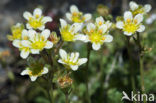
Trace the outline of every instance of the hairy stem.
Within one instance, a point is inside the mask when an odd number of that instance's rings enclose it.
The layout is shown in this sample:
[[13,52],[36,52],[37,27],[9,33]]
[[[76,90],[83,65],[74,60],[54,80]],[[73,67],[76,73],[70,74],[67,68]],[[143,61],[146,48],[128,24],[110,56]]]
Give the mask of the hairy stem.
[[65,96],[66,98],[66,102],[64,103],[69,103],[69,99],[68,96],[70,95],[66,94]]
[[88,60],[86,66],[86,73],[85,71],[86,77],[86,86],[87,90],[86,95],[87,99],[87,103],[91,103],[89,92],[88,83],[88,72],[90,59],[91,47],[89,43],[87,45],[87,58]]
[[[140,78],[141,82],[141,89],[142,93],[145,93],[144,78],[144,74],[143,61],[143,55],[142,51],[143,49],[141,45],[140,36],[138,32],[137,35],[137,43],[139,47],[139,63],[140,69],[140,73],[141,77],[140,75],[141,80]],[[145,99],[144,98],[144,103],[147,103]]]
[[[127,46],[128,54],[130,61],[131,69],[130,67],[131,79],[132,87],[134,94],[136,91],[135,80],[134,75],[134,71],[132,67],[133,67],[133,62],[131,52],[130,41],[130,37],[127,37]],[[135,100],[134,103],[136,103]]]

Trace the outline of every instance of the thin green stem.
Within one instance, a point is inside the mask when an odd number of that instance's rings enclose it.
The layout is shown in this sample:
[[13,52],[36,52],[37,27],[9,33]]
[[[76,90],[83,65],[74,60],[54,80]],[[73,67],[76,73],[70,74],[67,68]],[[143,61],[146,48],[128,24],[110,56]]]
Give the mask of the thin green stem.
[[51,84],[50,87],[51,85],[50,90],[48,90],[50,101],[50,103],[54,103],[53,94],[53,88]]
[[[137,43],[139,47],[139,59],[140,73],[141,87],[141,89],[142,93],[145,93],[144,78],[144,73],[143,60],[143,55],[142,50],[143,52],[143,47],[141,45],[140,36],[138,32],[137,34]],[[148,102],[144,99],[143,98],[144,102],[145,103],[146,103]]]
[[66,99],[66,102],[64,103],[69,103],[69,101],[68,94],[65,95]]
[[[131,67],[133,66],[133,62],[131,52],[130,39],[130,37],[127,37],[127,47],[129,59],[130,59],[130,63]],[[133,68],[130,68],[131,78],[132,87],[134,94],[136,91],[135,80],[134,76],[134,72]],[[134,103],[136,103],[135,100]]]
[[87,102],[90,103],[91,103],[89,92],[88,83],[88,72],[90,59],[91,47],[89,43],[87,45],[87,58],[88,60],[86,66],[86,73],[85,71],[86,77],[86,84],[85,82],[86,86],[87,92],[86,90]]

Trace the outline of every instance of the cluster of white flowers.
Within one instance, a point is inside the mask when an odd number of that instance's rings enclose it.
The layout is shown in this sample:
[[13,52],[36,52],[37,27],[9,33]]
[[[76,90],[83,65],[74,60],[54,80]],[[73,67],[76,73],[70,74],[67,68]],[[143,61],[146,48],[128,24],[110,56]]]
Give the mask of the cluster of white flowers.
[[[85,21],[81,22],[79,21],[82,21],[82,12],[79,12],[78,8],[74,5],[73,4],[70,8],[71,13],[66,13],[66,17],[71,21],[74,23],[71,25],[66,23],[68,22],[64,21],[66,20],[60,19],[61,26],[60,30],[62,38],[65,41],[71,41],[80,40],[84,42],[91,42],[94,50],[99,50],[101,46],[104,42],[110,42],[114,39],[113,38],[110,34],[109,36],[109,30],[112,24],[110,21],[105,21],[102,16],[96,18],[95,24],[90,22],[86,24],[85,25]],[[91,14],[86,14],[83,16],[87,22],[88,21],[92,18]],[[82,30],[86,28],[85,32]]]
[[130,36],[133,34],[135,34],[137,32],[143,32],[145,29],[145,27],[142,23],[142,22],[144,18],[143,16],[151,10],[151,5],[147,4],[145,6],[139,5],[132,1],[131,1],[129,5],[130,5],[130,11],[126,11],[124,14],[124,16],[123,20],[121,20],[117,21],[116,26],[118,28],[123,30],[121,31],[123,31],[125,35]]
[[[13,45],[13,46],[17,47],[20,51],[20,56],[24,59],[25,59],[29,56],[30,52],[32,54],[38,54],[44,49],[49,49],[53,47],[53,43],[50,41],[48,39],[50,35],[50,30],[46,29],[45,28],[45,24],[52,21],[52,18],[47,16],[43,16],[42,14],[42,10],[38,8],[37,7],[31,15],[31,13],[26,11],[26,12],[23,13],[23,17],[27,20],[26,29],[23,24],[18,23],[14,26],[11,28],[12,34],[13,35],[8,35],[8,39],[12,41]],[[34,81],[38,78],[37,77],[42,75],[48,73],[48,68],[44,67],[40,69],[40,70],[37,74],[29,68],[27,68],[20,74],[23,75],[29,75],[32,81]]]
[[[78,40],[85,42],[90,42],[92,45],[93,50],[99,50],[105,41],[106,42],[111,42],[114,38],[109,34],[112,24],[110,21],[105,21],[102,16],[96,18],[94,23],[91,22],[92,15],[88,13],[84,14],[81,12],[79,10],[74,4],[70,8],[70,12],[66,13],[66,15],[67,19],[73,24],[68,24],[64,19],[60,19],[60,23],[61,25],[60,30],[61,36],[63,41],[70,42],[74,42]],[[8,38],[9,40],[13,41],[13,45],[16,47],[21,51],[20,56],[25,59],[30,55],[28,54],[38,54],[44,49],[51,49],[55,43],[49,40],[52,39],[56,39],[56,41],[61,39],[55,38],[50,38],[50,34],[51,34],[50,30],[46,29],[45,28],[45,24],[52,21],[52,18],[47,16],[43,16],[42,14],[42,10],[38,8],[36,8],[32,14],[29,12],[24,12],[23,16],[27,21],[26,26],[26,30],[23,24],[18,23],[14,26],[11,28],[12,32],[12,36],[9,35]],[[125,35],[130,36],[135,33],[138,32],[142,32],[146,29],[144,25],[142,25],[143,17],[145,14],[151,10],[151,6],[148,4],[144,6],[136,4],[136,3],[132,1],[129,5],[130,5],[130,11],[126,11],[122,20],[120,20],[116,23],[116,27],[120,29],[124,32]],[[79,58],[79,53],[77,52],[73,52],[69,54],[64,50],[60,48],[59,53],[61,58],[57,61],[60,63],[64,65],[67,70],[74,70],[72,71],[78,70],[79,66],[87,62],[87,58]],[[32,81],[36,81],[37,77],[42,75],[48,73],[48,68],[42,65],[39,70],[34,72],[34,68],[33,67],[27,68],[20,74],[23,75],[29,75]],[[55,36],[56,38],[56,33]]]
[[[47,22],[51,22],[52,20],[51,18],[47,16],[45,18],[42,14],[42,10],[38,8],[36,8],[33,13],[33,15],[30,13],[26,11],[23,15],[26,20],[27,20],[26,29],[24,29],[24,25],[23,25],[19,23],[12,28],[13,29],[12,32],[13,35],[12,36],[8,36],[9,39],[13,41],[13,45],[19,49],[21,51],[20,56],[24,59],[26,59],[29,55],[30,53],[35,54],[39,54],[39,52],[45,48],[45,49],[49,49],[53,47],[53,43],[49,41],[48,42],[48,38],[50,34],[50,30],[46,29],[44,29]],[[42,30],[39,32],[37,32],[37,30]]]

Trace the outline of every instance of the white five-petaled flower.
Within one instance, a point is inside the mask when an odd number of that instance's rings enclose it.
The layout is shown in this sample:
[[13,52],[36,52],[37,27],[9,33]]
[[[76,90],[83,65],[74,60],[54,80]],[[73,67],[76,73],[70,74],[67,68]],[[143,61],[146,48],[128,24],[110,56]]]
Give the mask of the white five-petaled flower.
[[137,14],[134,18],[131,12],[130,11],[126,11],[124,14],[124,21],[119,21],[116,23],[116,27],[123,30],[125,35],[130,36],[135,33],[138,32],[143,32],[145,30],[145,26],[141,24],[143,23],[141,23],[143,20],[143,15],[141,14]]
[[17,49],[18,47],[21,52],[20,55],[23,59],[26,59],[29,55],[31,51],[30,48],[30,46],[28,45],[23,44],[22,39],[23,40],[28,40],[29,38],[28,34],[26,30],[23,30],[22,33],[21,38],[22,40],[18,40],[20,39],[15,39],[13,42],[13,46],[17,47]]
[[110,42],[114,39],[113,38],[110,34],[109,36],[109,29],[111,25],[110,21],[108,24],[108,22],[104,22],[103,18],[99,17],[97,19],[96,17],[96,22],[95,24],[91,23],[87,24],[86,40],[84,41],[89,42],[93,43],[92,44],[92,48],[95,50],[99,50],[100,49],[102,44],[105,42]]
[[80,65],[81,65],[87,62],[87,58],[79,58],[79,53],[77,52],[72,52],[71,54],[67,54],[65,50],[61,49],[60,49],[59,53],[61,57],[62,58],[58,60],[58,62],[63,64],[64,66],[65,64],[65,68],[66,67],[73,70],[74,71],[76,71]]
[[20,52],[21,50],[20,56],[24,59],[28,57],[30,53],[35,54],[39,54],[40,51],[44,49],[49,49],[53,47],[53,43],[52,42],[48,40],[49,34],[50,36],[50,31],[47,29],[46,29],[40,33],[35,32],[37,31],[32,30],[28,30],[28,31],[24,29],[22,32],[22,39],[20,40],[15,40],[13,41],[13,45],[18,48],[19,48]]
[[147,4],[143,6],[142,5],[138,5],[136,2],[132,1],[129,3],[130,9],[134,15],[140,14],[144,14],[148,13],[151,9],[152,8],[150,4]]
[[53,47],[53,43],[52,42],[48,40],[48,38],[50,35],[50,30],[46,29],[44,30],[40,33],[37,33],[37,32],[33,30],[30,30],[26,31],[25,29],[25,33],[27,33],[29,37],[29,40],[22,40],[22,44],[25,46],[26,46],[30,47],[32,55],[33,54],[40,54],[38,53],[44,49],[49,49]]
[[75,23],[71,25],[66,23],[68,22],[64,21],[66,20],[60,19],[61,26],[60,30],[62,39],[65,41],[69,41],[82,40],[82,41],[85,40],[85,36],[82,34],[78,33],[82,28],[82,23]]
[[106,24],[107,25],[107,29],[109,29],[112,25],[113,24],[109,21],[105,21],[102,16],[98,17],[96,19],[96,25],[98,26],[102,26],[100,25]]
[[89,21],[92,17],[93,16],[89,13],[83,15],[83,13],[79,11],[80,10],[76,7],[78,6],[73,5],[70,7],[70,14],[69,12],[67,13],[66,14],[67,19],[73,22],[80,23]]
[[21,72],[22,77],[24,75],[29,75],[29,76],[31,80],[31,81],[35,81],[37,78],[38,77],[40,76],[48,73],[48,69],[49,68],[45,67],[44,68],[39,71],[40,72],[35,73],[29,68],[27,68]]
[[48,16],[43,17],[45,16],[42,15],[42,10],[38,8],[36,8],[33,13],[33,15],[29,12],[27,12],[27,11],[23,13],[23,17],[28,21],[26,25],[27,29],[35,29],[44,30],[45,26],[45,25],[47,22],[51,22],[52,20],[52,18]]

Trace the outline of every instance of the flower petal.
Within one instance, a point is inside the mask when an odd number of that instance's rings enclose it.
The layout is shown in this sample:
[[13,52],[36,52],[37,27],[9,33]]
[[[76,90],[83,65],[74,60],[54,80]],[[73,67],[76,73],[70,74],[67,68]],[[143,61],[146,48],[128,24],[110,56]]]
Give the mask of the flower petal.
[[21,73],[22,77],[24,75],[29,75],[29,71],[30,70],[26,69],[22,71]]
[[139,29],[136,31],[141,32],[143,32],[145,30],[145,26],[144,25],[140,25]]
[[20,48],[21,46],[21,41],[19,40],[14,40],[13,42],[13,46],[16,46],[14,47]]
[[145,12],[148,13],[152,8],[150,4],[146,4],[144,7]]
[[93,42],[92,47],[94,50],[99,50],[101,46],[101,44],[99,43],[94,43]]
[[143,15],[141,14],[137,14],[134,18],[135,23],[137,20],[137,24],[141,23],[143,20]]
[[45,41],[47,40],[50,35],[50,30],[46,29],[45,30],[41,32],[41,34]]
[[75,53],[72,52],[70,56],[70,61],[74,61],[73,60],[75,56]]
[[132,13],[130,11],[126,11],[124,14],[124,20],[127,21],[128,19],[131,20],[133,19]]
[[87,26],[87,29],[90,33],[90,31],[95,29],[95,25],[93,23],[89,23]]
[[26,11],[26,12],[23,13],[23,17],[27,20],[29,20],[30,17],[31,19],[32,15],[31,13]]
[[139,7],[138,4],[137,4],[133,1],[132,0],[129,4],[131,10],[134,11],[135,10]]
[[110,21],[106,21],[106,23],[104,23],[108,26],[106,27],[109,28],[113,25],[112,24]]
[[24,59],[26,59],[29,55],[29,51],[22,50],[20,54],[20,56]]
[[77,62],[77,61],[79,57],[79,53],[77,52],[76,51],[73,61],[74,63]]
[[53,47],[53,43],[49,41],[47,41],[45,47],[43,48],[49,49]]
[[130,36],[133,34],[130,32],[131,33],[125,32],[124,33],[125,35]]
[[42,21],[43,23],[52,22],[52,18],[48,16],[44,16],[46,17],[43,17]]
[[76,65],[72,65],[70,66],[73,71],[76,71],[78,68],[78,66]]
[[37,76],[30,76],[30,78],[32,82],[36,80],[37,78]]
[[70,13],[66,13],[66,18],[71,21],[72,21],[72,14]]
[[26,47],[30,47],[31,46],[31,42],[28,40],[22,40],[21,42],[22,46]]
[[35,41],[34,40],[36,34],[36,31],[32,30],[29,30],[28,33],[28,35],[31,41]]
[[42,14],[42,10],[40,8],[36,8],[33,13],[34,16],[38,15],[40,17]]
[[62,64],[67,64],[64,62],[60,59],[57,61]]
[[40,50],[38,49],[31,49],[31,53],[34,54],[39,54]]
[[121,21],[119,21],[116,23],[116,27],[120,29],[122,29],[124,25],[125,24]]
[[99,25],[101,24],[101,26],[104,22],[104,20],[102,16],[98,17],[96,19],[96,24]]
[[99,27],[100,32],[102,29],[102,33],[105,33],[107,30],[107,26],[108,25],[104,24]]
[[87,58],[82,58],[78,60],[78,64],[81,65],[87,62]]
[[27,23],[26,26],[27,29],[32,29],[32,26],[31,28],[30,24]]
[[104,42],[112,42],[113,38],[111,35],[106,35],[104,36],[105,38]]
[[88,13],[84,15],[85,21],[89,21],[92,17],[93,16],[89,13]]
[[49,68],[45,67],[44,66],[42,74],[47,74],[48,73],[48,69]]
[[81,30],[82,28],[82,23],[76,23],[72,24],[69,30],[71,32],[74,34]]
[[59,53],[61,57],[61,58],[66,60],[67,58],[67,54],[65,50],[61,49],[60,48]]
[[75,13],[79,12],[79,11],[76,5],[72,5],[70,8],[70,12],[72,13],[77,12]]
[[61,19],[60,18],[61,28],[65,28],[67,26],[67,22],[63,19]]
[[88,35],[85,35],[86,37],[87,38],[83,41],[85,42],[89,42],[90,40]]
[[22,32],[22,38],[28,37],[28,32],[25,28]]
[[43,31],[45,29],[45,25],[40,26],[42,27],[38,27],[39,30]]
[[82,34],[77,34],[76,36],[75,34],[75,38],[74,36],[75,40],[79,40],[84,41],[86,40],[86,35]]

